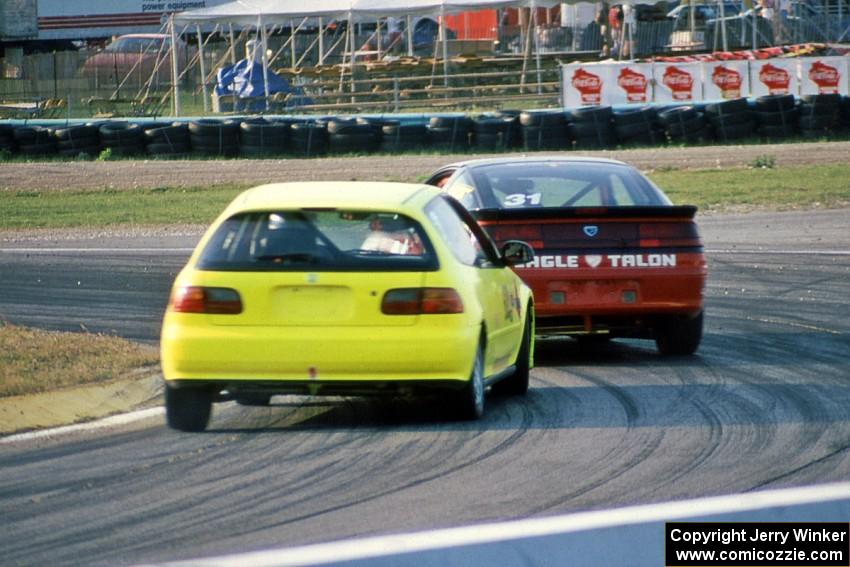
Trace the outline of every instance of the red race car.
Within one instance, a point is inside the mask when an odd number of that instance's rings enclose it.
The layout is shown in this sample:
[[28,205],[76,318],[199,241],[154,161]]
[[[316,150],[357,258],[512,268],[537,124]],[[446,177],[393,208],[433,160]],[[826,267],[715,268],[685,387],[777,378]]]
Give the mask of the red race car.
[[498,245],[508,240],[523,240],[535,249],[534,261],[514,268],[534,292],[537,336],[563,335],[596,340],[617,337],[654,339],[660,353],[674,355],[692,354],[697,350],[702,336],[706,261],[695,221],[695,206],[674,206],[661,190],[634,168],[622,162],[604,159],[549,157],[510,157],[461,162],[441,168],[426,182],[440,187],[462,202]]

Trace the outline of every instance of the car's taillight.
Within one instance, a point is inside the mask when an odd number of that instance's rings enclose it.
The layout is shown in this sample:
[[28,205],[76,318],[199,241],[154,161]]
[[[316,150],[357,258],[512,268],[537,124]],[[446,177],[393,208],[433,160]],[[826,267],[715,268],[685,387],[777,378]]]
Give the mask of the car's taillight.
[[650,222],[648,223],[640,223],[639,228],[639,243],[641,247],[663,247],[668,246],[697,247],[702,245],[697,230],[696,224],[692,222],[673,222],[663,223],[659,222],[655,223]]
[[387,291],[383,297],[381,307],[382,313],[389,315],[447,314],[463,313],[463,303],[457,291],[450,288],[401,288]]
[[226,288],[191,286],[179,287],[174,290],[171,300],[171,309],[176,312],[185,313],[230,314],[238,314],[242,312],[242,304],[240,296],[236,290]]

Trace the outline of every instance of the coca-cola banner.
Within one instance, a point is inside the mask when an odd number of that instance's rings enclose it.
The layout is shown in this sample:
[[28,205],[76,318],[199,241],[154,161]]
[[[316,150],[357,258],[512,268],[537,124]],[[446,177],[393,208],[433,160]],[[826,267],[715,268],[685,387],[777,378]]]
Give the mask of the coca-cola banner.
[[602,98],[608,100],[607,104],[644,104],[654,101],[652,84],[653,70],[653,63],[619,63],[612,65],[614,84],[613,88],[607,89]]
[[798,59],[769,59],[758,61],[750,61],[750,71],[752,87],[752,95],[757,96],[792,94],[797,95],[799,90],[797,74]]
[[563,66],[563,89],[565,106],[570,107],[592,105],[610,104],[603,96],[603,90],[609,91],[613,81],[613,72],[612,65],[606,64],[586,64],[576,63]]
[[778,94],[804,95],[826,93],[850,94],[850,56],[779,58],[755,61],[730,61],[629,63],[625,62],[581,63],[563,65],[563,98],[566,107],[593,105],[620,105],[652,103],[689,103]]
[[653,72],[655,83],[655,101],[666,103],[687,103],[703,100],[701,63],[697,62],[684,62],[680,63],[654,63]]
[[748,61],[714,61],[712,62],[703,62],[702,67],[703,93],[705,101],[728,100],[750,96],[750,78]]
[[829,94],[848,94],[848,57],[813,57],[800,59],[800,95]]

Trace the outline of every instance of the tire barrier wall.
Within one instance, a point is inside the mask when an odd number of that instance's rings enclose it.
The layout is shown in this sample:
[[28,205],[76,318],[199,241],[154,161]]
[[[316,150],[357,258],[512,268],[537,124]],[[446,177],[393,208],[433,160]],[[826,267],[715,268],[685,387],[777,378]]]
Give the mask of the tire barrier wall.
[[734,143],[747,139],[771,141],[792,138],[824,138],[850,136],[850,97],[831,94],[796,97],[789,95],[770,95],[749,99],[742,98],[705,104],[651,105],[621,107],[593,106],[569,110],[509,111],[477,116],[431,116],[412,121],[366,117],[333,117],[307,120],[288,117],[256,117],[224,120],[204,119],[182,122],[144,122],[110,121],[54,127],[0,123],[0,160],[3,156],[83,158],[92,159],[108,149],[110,157],[242,157],[250,158],[284,156],[309,157],[328,155],[415,152],[590,150],[667,144]]

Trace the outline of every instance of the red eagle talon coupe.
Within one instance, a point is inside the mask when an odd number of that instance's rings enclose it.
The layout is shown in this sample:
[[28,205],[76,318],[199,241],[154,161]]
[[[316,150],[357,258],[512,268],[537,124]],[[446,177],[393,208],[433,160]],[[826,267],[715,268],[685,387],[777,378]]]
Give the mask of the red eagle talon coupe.
[[707,272],[702,243],[694,220],[696,206],[674,206],[665,194],[631,165],[608,159],[547,157],[512,157],[461,162],[437,170],[428,180],[461,201],[498,245],[508,240],[524,240],[535,249],[534,261],[513,269],[534,290],[537,336],[563,335],[591,339],[622,337],[654,339],[661,354],[692,354],[697,350],[702,336],[704,300],[703,293]]

